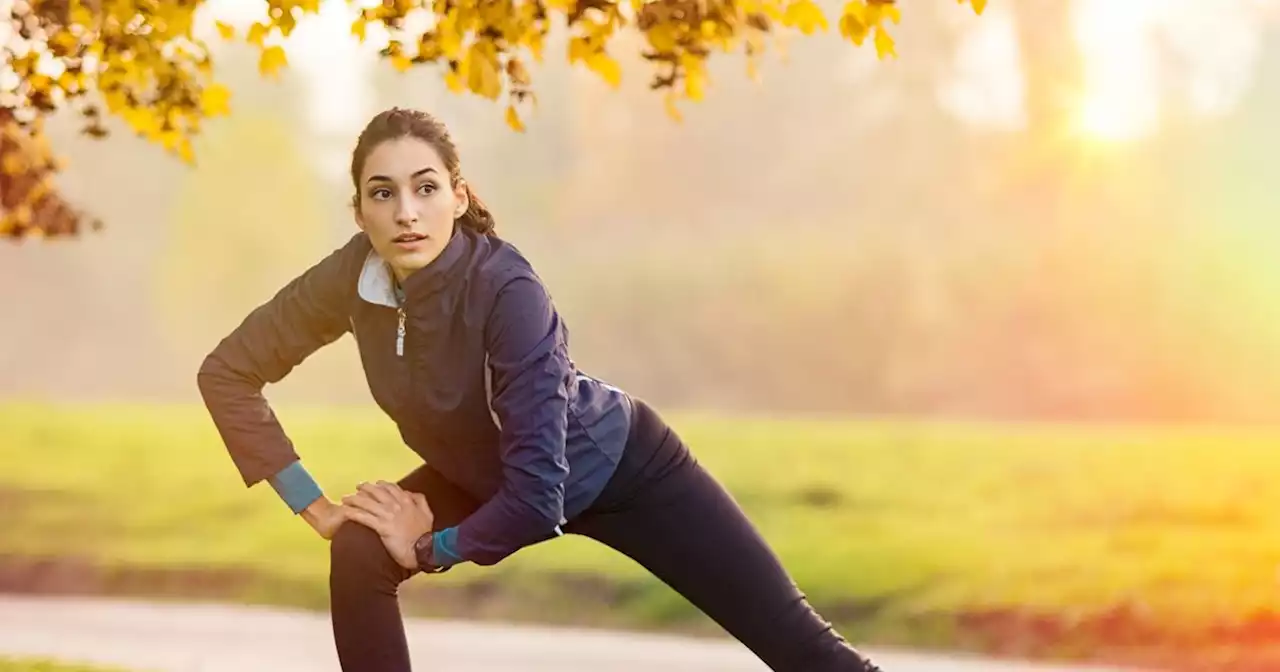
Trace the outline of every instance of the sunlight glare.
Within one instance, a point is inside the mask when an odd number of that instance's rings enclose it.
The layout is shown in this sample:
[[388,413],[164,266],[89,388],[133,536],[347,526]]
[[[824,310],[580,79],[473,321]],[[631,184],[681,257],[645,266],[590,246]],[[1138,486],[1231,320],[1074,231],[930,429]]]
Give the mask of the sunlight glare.
[[1084,60],[1085,93],[1079,107],[1078,130],[1087,137],[1107,141],[1120,141],[1137,139],[1156,130],[1158,115],[1157,65],[1149,41],[1154,24],[1161,11],[1161,0],[1077,0],[1074,27]]

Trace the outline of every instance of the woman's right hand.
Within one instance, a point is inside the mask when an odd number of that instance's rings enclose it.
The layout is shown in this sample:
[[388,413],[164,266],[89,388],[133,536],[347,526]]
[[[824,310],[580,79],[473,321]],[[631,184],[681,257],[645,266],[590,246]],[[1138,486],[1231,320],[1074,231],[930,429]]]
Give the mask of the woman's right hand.
[[338,529],[348,518],[346,506],[332,502],[326,497],[320,497],[300,513],[303,518],[323,539],[332,540]]

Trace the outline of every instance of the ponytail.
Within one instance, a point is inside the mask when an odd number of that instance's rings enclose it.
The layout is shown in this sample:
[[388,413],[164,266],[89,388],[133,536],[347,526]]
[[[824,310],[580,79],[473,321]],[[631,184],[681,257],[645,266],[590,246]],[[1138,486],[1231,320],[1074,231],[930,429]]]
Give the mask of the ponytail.
[[487,207],[476,195],[469,183],[463,183],[469,203],[468,208],[459,219],[461,224],[481,235],[495,235],[495,221]]

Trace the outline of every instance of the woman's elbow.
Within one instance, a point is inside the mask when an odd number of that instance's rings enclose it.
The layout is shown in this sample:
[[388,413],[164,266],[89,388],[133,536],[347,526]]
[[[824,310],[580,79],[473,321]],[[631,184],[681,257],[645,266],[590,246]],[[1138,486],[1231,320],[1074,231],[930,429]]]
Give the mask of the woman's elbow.
[[228,363],[216,350],[206,356],[196,374],[196,383],[201,396],[207,403],[215,401],[228,395],[243,392],[239,388],[244,385],[251,384],[247,378]]

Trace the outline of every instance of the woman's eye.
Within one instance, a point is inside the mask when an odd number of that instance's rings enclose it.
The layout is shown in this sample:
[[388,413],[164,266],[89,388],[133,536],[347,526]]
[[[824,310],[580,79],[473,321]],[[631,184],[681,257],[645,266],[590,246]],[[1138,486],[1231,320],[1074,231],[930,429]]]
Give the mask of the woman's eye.
[[430,183],[425,183],[420,186],[418,190],[420,194],[424,196],[429,195],[434,192],[436,188],[434,184]]
[[390,190],[384,188],[374,189],[371,195],[372,197],[379,200],[384,200],[390,198],[391,194]]

